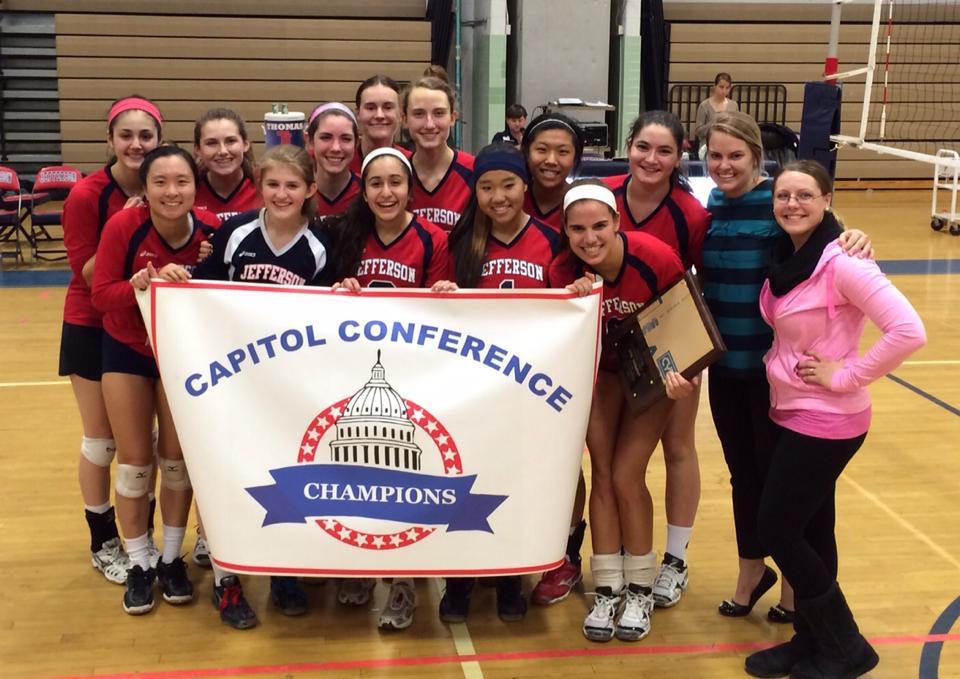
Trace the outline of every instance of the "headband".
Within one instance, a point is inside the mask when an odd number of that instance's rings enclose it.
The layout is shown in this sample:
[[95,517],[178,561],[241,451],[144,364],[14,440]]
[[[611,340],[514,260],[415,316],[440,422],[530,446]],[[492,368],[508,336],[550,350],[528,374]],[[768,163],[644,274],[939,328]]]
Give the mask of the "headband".
[[408,171],[412,173],[412,169],[409,160],[399,151],[392,147],[382,147],[372,151],[364,157],[361,167],[361,176],[363,174],[370,163],[378,157],[387,156],[391,156],[400,160],[406,167]]
[[308,118],[308,125],[312,123],[315,119],[326,112],[335,110],[345,114],[351,119],[354,124],[357,124],[356,116],[350,108],[339,102],[330,102],[316,106]]
[[595,200],[605,204],[617,213],[617,206],[616,199],[612,191],[607,187],[594,184],[580,184],[570,189],[565,193],[563,201],[563,208],[564,214],[573,203],[582,200]]
[[575,140],[580,138],[578,132],[568,123],[560,119],[551,117],[540,120],[534,125],[526,129],[524,133],[525,136],[532,138],[532,134],[539,128],[550,123],[561,126],[570,131]]
[[511,150],[494,148],[482,151],[476,156],[474,165],[472,178],[474,184],[485,172],[501,170],[515,174],[528,184],[530,183],[528,171],[524,158],[510,146]]
[[159,109],[152,103],[145,99],[137,97],[127,97],[116,102],[110,109],[108,115],[108,125],[112,123],[121,114],[130,110],[139,110],[143,111],[155,119],[158,124],[162,125],[163,121]]

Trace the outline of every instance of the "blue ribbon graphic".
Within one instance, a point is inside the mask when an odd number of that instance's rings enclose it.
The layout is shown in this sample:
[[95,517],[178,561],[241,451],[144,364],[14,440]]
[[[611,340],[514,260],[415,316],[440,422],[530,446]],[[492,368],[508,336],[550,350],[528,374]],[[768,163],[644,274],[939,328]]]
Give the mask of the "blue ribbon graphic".
[[361,466],[324,464],[304,464],[269,470],[276,484],[246,488],[247,492],[267,511],[262,526],[283,523],[305,523],[308,517],[359,517],[388,520],[420,525],[447,525],[447,532],[471,530],[493,532],[488,523],[488,518],[508,497],[504,495],[474,494],[470,492],[477,476],[440,476]]

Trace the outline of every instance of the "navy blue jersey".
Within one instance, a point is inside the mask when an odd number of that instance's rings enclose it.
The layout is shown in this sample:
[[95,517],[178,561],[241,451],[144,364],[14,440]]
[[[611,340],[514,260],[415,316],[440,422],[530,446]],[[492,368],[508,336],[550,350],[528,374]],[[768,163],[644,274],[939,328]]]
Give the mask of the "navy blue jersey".
[[194,272],[194,278],[289,285],[330,285],[333,269],[329,239],[316,223],[307,225],[281,250],[276,250],[267,236],[262,209],[242,213],[231,218],[212,237],[213,252]]

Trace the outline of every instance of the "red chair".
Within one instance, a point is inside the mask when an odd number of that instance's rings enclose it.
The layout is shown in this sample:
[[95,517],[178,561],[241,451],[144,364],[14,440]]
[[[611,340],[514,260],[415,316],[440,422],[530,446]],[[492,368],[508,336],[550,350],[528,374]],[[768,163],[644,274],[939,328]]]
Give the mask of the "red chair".
[[[62,245],[63,207],[52,210],[36,210],[37,201],[53,200],[58,201],[65,200],[71,189],[83,176],[79,170],[68,166],[50,166],[39,169],[34,183],[32,195],[34,199],[30,207],[31,225],[29,238],[34,258],[51,261],[66,258],[66,252]],[[53,236],[48,229],[52,227],[61,227],[61,236]],[[42,245],[60,243],[62,247],[42,247]],[[46,196],[45,200],[39,196]]]
[[15,262],[20,261],[22,257],[21,245],[19,236],[22,233],[29,238],[22,221],[24,196],[21,192],[19,177],[14,169],[0,165],[0,200],[2,204],[0,211],[0,244],[14,243],[14,250],[9,250],[4,247],[0,247],[0,263],[6,258],[13,258]]

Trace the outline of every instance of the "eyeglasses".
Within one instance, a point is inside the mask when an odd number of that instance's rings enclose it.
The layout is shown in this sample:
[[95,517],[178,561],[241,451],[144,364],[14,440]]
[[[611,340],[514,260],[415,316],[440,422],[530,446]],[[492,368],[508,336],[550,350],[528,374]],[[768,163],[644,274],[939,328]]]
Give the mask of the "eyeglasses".
[[824,194],[815,194],[808,192],[802,192],[794,194],[787,192],[779,192],[774,195],[774,202],[782,204],[788,204],[793,198],[801,205],[807,205],[817,198],[822,197]]

